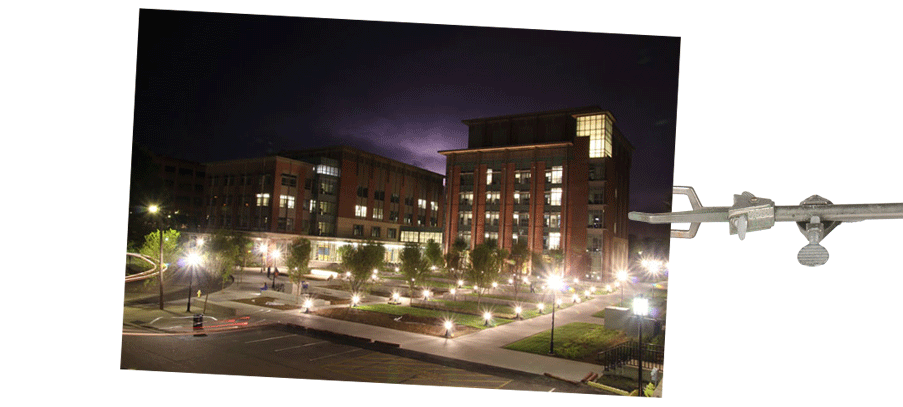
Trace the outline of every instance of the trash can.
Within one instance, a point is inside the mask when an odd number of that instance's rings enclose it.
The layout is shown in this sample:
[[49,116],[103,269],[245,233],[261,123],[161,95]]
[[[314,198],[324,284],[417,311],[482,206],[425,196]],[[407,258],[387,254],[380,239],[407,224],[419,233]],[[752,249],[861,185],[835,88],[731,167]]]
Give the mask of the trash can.
[[197,330],[198,329],[203,329],[203,314],[195,314],[193,318],[193,328]]

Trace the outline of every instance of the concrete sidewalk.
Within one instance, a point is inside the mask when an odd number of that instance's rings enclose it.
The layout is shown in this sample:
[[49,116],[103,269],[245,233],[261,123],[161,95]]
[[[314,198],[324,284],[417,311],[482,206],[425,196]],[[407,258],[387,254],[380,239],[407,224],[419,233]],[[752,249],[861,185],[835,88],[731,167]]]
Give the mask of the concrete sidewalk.
[[[396,344],[402,349],[443,358],[447,358],[539,375],[548,374],[575,382],[579,381],[591,372],[601,373],[603,366],[559,358],[503,349],[502,346],[550,329],[552,315],[548,312],[544,315],[530,319],[513,322],[459,337],[447,339],[306,314],[297,310],[282,311],[235,302],[233,300],[261,295],[256,283],[262,286],[266,275],[258,275],[245,274],[243,284],[234,284],[222,292],[210,293],[205,316],[205,328],[213,326],[221,321],[238,316],[246,316],[251,323],[283,323],[343,335],[366,338],[385,343]],[[153,326],[158,329],[189,330],[192,314],[201,313],[204,308],[205,297],[192,299],[192,313],[186,312],[186,299],[167,302],[165,310],[160,310],[157,305],[128,306],[124,312],[124,325],[134,329],[146,329],[150,321],[157,321]],[[574,322],[604,323],[603,319],[591,316],[607,306],[618,302],[620,293],[598,295],[593,299],[555,312],[555,327]],[[184,288],[171,287],[176,291]]]

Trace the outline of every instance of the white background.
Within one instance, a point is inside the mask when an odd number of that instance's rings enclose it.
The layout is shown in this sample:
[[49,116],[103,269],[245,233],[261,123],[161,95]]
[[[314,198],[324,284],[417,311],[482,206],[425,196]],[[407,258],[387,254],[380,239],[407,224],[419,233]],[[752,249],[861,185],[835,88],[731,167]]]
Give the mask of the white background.
[[903,87],[898,10],[866,2],[813,2],[790,6],[780,2],[756,2],[739,5],[694,2],[678,6],[665,2],[511,2],[459,1],[431,5],[419,2],[335,3],[298,6],[286,1],[250,6],[237,2],[126,1],[120,2],[44,2],[4,9],[0,22],[3,59],[3,153],[5,236],[4,350],[5,398],[33,404],[93,403],[104,405],[240,404],[299,405],[320,401],[333,405],[446,406],[479,403],[516,403],[527,406],[591,403],[626,405],[651,402],[661,405],[718,405],[890,403],[902,360],[898,334],[902,220],[842,224],[823,241],[832,257],[823,268],[799,267],[795,255],[806,242],[793,223],[780,223],[768,231],[750,233],[744,242],[728,234],[727,224],[704,224],[695,239],[672,241],[665,398],[653,401],[612,397],[126,371],[120,371],[121,264],[125,241],[138,17],[138,8],[152,8],[675,36],[682,37],[675,184],[694,186],[706,206],[730,206],[733,195],[746,191],[792,206],[814,193],[840,203],[903,202],[900,178],[900,111]]

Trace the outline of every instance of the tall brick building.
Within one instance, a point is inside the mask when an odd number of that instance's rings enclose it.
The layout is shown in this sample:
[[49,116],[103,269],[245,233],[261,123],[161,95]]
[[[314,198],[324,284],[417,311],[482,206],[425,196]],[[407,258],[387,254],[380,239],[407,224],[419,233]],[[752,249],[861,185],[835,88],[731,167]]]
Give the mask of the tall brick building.
[[589,107],[464,120],[469,129],[468,149],[439,151],[447,157],[447,214],[444,220],[444,250],[460,237],[473,247],[487,239],[496,239],[500,247],[510,249],[515,242],[524,241],[532,252],[543,253],[559,248],[564,254],[564,273],[569,276],[610,281],[614,272],[627,266],[628,240],[627,224],[629,177],[633,147],[617,128],[613,114],[598,107]]

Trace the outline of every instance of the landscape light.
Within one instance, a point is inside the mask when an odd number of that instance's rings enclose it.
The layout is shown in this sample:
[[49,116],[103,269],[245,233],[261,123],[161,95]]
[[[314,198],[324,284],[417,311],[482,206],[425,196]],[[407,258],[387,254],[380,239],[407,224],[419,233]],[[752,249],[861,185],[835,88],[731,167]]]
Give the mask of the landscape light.
[[575,294],[574,294],[572,298],[573,299],[573,303],[578,303],[580,300],[579,295]]
[[456,290],[455,288],[451,288],[450,291],[450,293],[454,295],[456,294]]
[[306,308],[305,313],[310,313],[310,309],[312,306],[313,305],[312,300],[308,299],[307,298],[304,302],[304,307]]
[[522,307],[518,306],[516,307],[515,308],[516,318],[519,319],[521,319]]
[[544,303],[541,302],[537,304],[537,309],[538,309],[540,314],[542,314],[544,309]]
[[492,314],[488,311],[483,314],[483,317],[485,321],[484,326],[489,326],[489,322],[492,317]]
[[451,337],[451,332],[450,332],[453,326],[453,325],[452,321],[448,320],[445,320],[444,322],[444,326],[446,330],[445,335],[443,335],[447,338]]
[[463,282],[464,284],[463,280],[460,280],[460,278],[457,282],[458,287],[459,287],[463,286]]
[[497,282],[493,282],[492,285],[493,288],[497,288],[498,287],[498,283]]
[[359,295],[355,295],[353,296],[352,297],[352,307],[357,306],[360,301],[360,297]]

